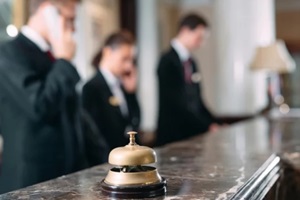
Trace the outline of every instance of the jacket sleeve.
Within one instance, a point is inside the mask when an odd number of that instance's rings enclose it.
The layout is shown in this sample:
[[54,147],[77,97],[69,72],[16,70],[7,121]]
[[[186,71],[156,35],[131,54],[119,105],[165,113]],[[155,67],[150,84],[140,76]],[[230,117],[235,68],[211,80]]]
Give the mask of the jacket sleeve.
[[50,71],[42,76],[38,74],[33,70],[12,62],[11,63],[2,61],[0,64],[0,79],[3,84],[1,88],[17,106],[21,107],[21,110],[27,113],[28,116],[39,119],[50,119],[56,116],[61,109],[61,106],[66,103],[66,98],[74,94],[76,85],[80,78],[74,66],[70,62],[60,59],[53,63],[53,65]]
[[184,87],[184,85],[181,80],[180,73],[176,64],[170,60],[162,58],[159,64],[158,71],[158,76],[160,88],[161,102],[165,107],[164,109],[168,110],[168,112],[173,113],[173,117],[178,119],[176,121],[180,123],[181,122],[185,124],[185,126],[189,126],[189,128],[194,128],[196,132],[203,132],[207,130],[208,126],[204,121],[188,109],[186,97]]
[[94,120],[98,119],[98,115],[99,109],[97,105],[99,104],[96,101],[95,95],[97,94],[96,90],[95,92],[92,86],[91,88],[91,85],[87,83],[83,88],[82,93],[82,106],[83,108],[89,115],[97,124],[97,126],[100,122]]
[[99,118],[97,115],[99,111],[97,108],[97,104],[96,100],[95,95],[97,91],[94,91],[92,87],[88,84],[83,87],[82,94],[82,106],[83,108],[81,112],[84,133],[85,137],[86,147],[87,158],[90,166],[101,164],[108,161],[107,160],[109,152],[109,147],[106,140],[103,135],[99,127],[101,122],[95,120]]
[[81,109],[80,113],[83,131],[84,135],[84,139],[86,148],[86,157],[90,167],[101,164],[105,162],[107,162],[107,160],[109,153],[109,148],[105,139],[95,123],[95,122],[91,117],[86,110],[82,109]]
[[204,111],[202,111],[206,113],[208,123],[213,123],[222,124],[222,121],[215,117],[208,109],[203,100],[202,100],[204,108]]
[[41,85],[40,90],[38,90],[37,94],[35,99],[33,99],[35,111],[42,116],[53,116],[59,111],[61,107],[65,102],[66,98],[74,95],[76,85],[80,79],[80,78],[74,66],[69,62],[65,60],[61,59],[55,62],[52,69],[46,78],[45,82]]

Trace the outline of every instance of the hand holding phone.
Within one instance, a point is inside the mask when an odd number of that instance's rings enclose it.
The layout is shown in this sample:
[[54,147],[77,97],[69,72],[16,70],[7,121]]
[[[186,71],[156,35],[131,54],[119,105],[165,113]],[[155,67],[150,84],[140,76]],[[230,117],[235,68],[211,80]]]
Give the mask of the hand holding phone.
[[121,78],[122,80],[121,79],[124,89],[129,93],[134,93],[136,92],[137,84],[137,75],[136,68],[134,67],[132,67],[130,71],[128,70],[125,72],[123,74]]
[[53,39],[58,39],[59,35],[61,31],[62,30],[58,30],[62,27],[58,27],[59,19],[60,17],[58,9],[54,6],[53,5],[49,5],[45,8],[44,13],[45,19],[47,27],[48,27],[48,31],[51,36],[49,36]]
[[67,20],[59,11],[54,5],[48,5],[48,6],[44,8],[45,18],[45,22],[48,28],[48,38],[50,45],[51,45],[54,56],[58,59],[60,58],[65,59],[71,61],[75,54],[76,45],[75,42],[73,38],[73,30],[68,26],[67,25]]

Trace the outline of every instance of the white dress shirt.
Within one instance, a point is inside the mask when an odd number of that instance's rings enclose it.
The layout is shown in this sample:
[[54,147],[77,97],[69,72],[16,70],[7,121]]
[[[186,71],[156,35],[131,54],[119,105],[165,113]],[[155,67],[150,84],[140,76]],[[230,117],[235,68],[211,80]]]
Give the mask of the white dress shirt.
[[34,30],[28,26],[23,26],[21,30],[21,33],[35,44],[39,47],[41,51],[46,52],[50,51],[50,46],[42,36]]
[[187,49],[187,48],[182,45],[178,39],[177,40],[176,38],[171,41],[171,45],[177,53],[178,54],[181,61],[182,62],[186,62],[191,56],[190,52]]
[[121,88],[121,84],[117,77],[116,77],[108,70],[104,68],[100,68],[101,73],[103,74],[104,78],[106,81],[112,93],[117,99],[118,100],[120,109],[123,116],[128,116],[128,108],[124,93],[123,92]]
[[[186,47],[183,46],[176,38],[171,41],[171,45],[177,53],[179,57],[181,62],[184,63],[187,61],[191,58],[191,54]],[[202,78],[200,73],[198,72],[194,73],[193,74],[191,70],[189,73],[191,73],[191,81],[195,83],[199,83],[200,82]]]

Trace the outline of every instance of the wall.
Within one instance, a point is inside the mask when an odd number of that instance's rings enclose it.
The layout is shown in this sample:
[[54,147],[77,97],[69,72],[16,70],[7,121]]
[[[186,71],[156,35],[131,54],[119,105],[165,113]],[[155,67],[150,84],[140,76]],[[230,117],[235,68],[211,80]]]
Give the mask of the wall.
[[158,0],[146,0],[142,1],[138,1],[137,4],[137,28],[138,50],[138,70],[139,74],[138,97],[141,109],[141,129],[148,132],[154,132],[156,129],[158,109],[157,102],[158,91],[157,86],[156,70],[159,53],[158,25],[158,21],[157,17],[158,13]]
[[300,45],[300,8],[299,8],[295,10],[277,10],[276,17],[276,27],[277,37],[286,41],[290,43],[299,43]]
[[99,50],[107,36],[113,32],[119,29],[119,0],[84,0],[82,4],[78,8],[78,15],[76,20],[76,24],[77,30],[75,36],[77,43],[77,53],[74,61],[81,76],[85,80],[89,79],[93,75],[95,71],[91,65],[91,62],[95,53]]
[[299,92],[300,88],[300,67],[299,69],[300,63],[300,28],[299,24],[300,20],[300,0],[276,0],[276,26],[277,38],[283,39],[286,43],[286,44],[292,55],[296,63],[296,69],[293,73],[289,74],[282,75],[283,81],[282,86],[282,93],[285,99],[285,103],[287,103],[290,107],[294,107],[300,108],[300,96]]
[[161,50],[165,50],[169,48],[170,46],[170,39],[174,37],[176,34],[178,25],[178,21],[180,17],[180,13],[181,11],[178,5],[173,2],[175,1],[169,0],[162,0],[164,1],[159,1],[158,7],[159,15],[158,26],[159,42],[160,46],[159,46]]
[[267,90],[265,74],[257,72],[250,71],[249,66],[254,55],[256,47],[267,45],[275,40],[275,9],[273,0],[253,0],[249,1],[231,0],[226,1],[219,0],[215,0],[213,4],[214,10],[214,21],[215,26],[214,39],[214,51],[217,61],[215,75],[214,77],[217,85],[214,96],[216,109],[219,115],[231,116],[248,115],[252,115],[260,112],[267,104]]

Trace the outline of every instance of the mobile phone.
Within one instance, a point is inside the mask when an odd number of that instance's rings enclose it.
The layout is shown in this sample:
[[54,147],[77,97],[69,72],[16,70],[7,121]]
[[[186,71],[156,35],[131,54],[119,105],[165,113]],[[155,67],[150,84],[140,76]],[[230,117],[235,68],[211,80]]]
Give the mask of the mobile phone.
[[48,29],[48,30],[54,39],[57,39],[59,37],[60,29],[61,27],[58,26],[59,22],[59,17],[60,17],[58,9],[54,6],[53,5],[49,5],[45,8],[44,13],[44,15]]

